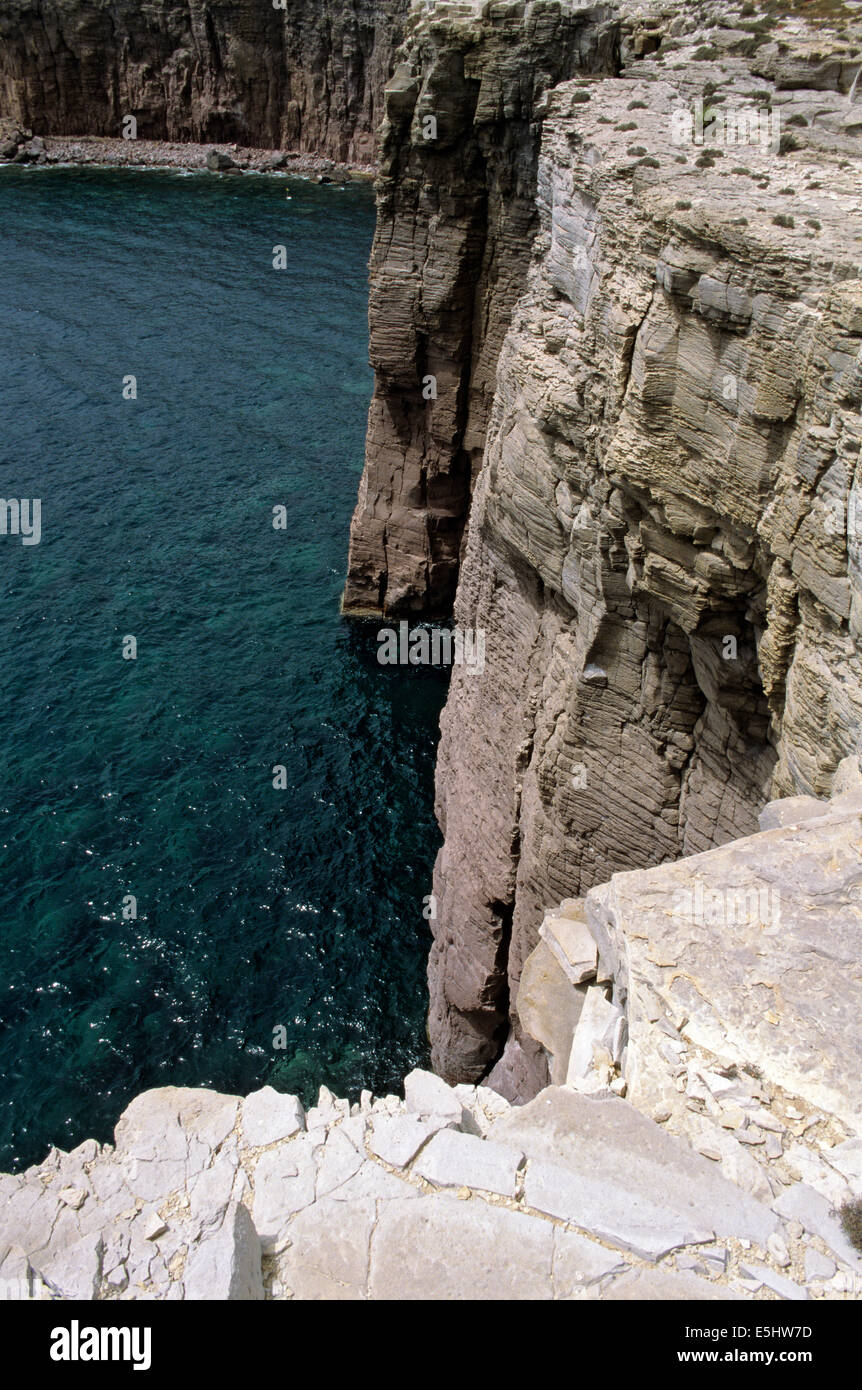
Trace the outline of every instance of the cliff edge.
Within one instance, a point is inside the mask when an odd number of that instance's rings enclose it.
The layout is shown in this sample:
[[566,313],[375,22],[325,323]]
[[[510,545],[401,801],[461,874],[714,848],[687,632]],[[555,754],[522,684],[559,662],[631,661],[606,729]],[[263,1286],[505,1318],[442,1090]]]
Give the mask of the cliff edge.
[[[435,1069],[449,1081],[484,1081],[523,1101],[548,1082],[546,1063],[518,1021],[518,982],[548,906],[626,871],[697,853],[753,832],[769,797],[828,794],[839,760],[858,749],[862,725],[862,508],[860,502],[862,300],[859,177],[862,122],[858,24],[844,16],[816,25],[790,13],[752,20],[744,7],[584,8],[539,4],[416,7],[387,101],[370,311],[377,384],[369,418],[368,455],[353,523],[345,611],[444,614],[456,580],[455,625],[484,635],[485,669],[456,668],[442,722],[436,808],[445,839],[435,870],[430,1025]],[[436,112],[441,148],[423,138],[423,123]]]

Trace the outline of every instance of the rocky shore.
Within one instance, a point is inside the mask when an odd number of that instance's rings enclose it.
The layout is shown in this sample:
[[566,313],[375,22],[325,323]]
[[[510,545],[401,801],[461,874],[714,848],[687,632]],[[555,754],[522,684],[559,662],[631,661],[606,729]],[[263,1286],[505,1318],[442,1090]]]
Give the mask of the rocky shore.
[[278,173],[309,177],[340,183],[356,178],[371,179],[375,173],[375,165],[338,162],[324,156],[276,149],[243,148],[235,144],[207,145],[194,143],[83,136],[38,136],[8,120],[0,120],[0,164],[29,165],[73,165],[118,168],[188,171]]

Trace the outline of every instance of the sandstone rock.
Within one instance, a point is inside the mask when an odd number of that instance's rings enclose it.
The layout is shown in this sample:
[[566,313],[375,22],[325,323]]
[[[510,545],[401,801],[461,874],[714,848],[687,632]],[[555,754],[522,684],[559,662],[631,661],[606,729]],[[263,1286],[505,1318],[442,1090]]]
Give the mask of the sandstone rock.
[[[453,16],[441,24],[433,11],[414,10],[395,76],[387,85],[378,192],[379,219],[371,259],[370,354],[375,376],[364,471],[352,525],[344,609],[354,613],[448,613],[451,607],[472,480],[479,465],[493,393],[496,362],[513,305],[524,284],[535,223],[536,125],[543,114],[547,87],[579,70],[611,69],[616,27],[591,11],[559,7],[534,24],[522,9],[497,7],[473,10],[463,25]],[[428,115],[437,121],[435,139],[422,134]],[[427,395],[428,377],[434,377],[435,395]]]
[[[574,81],[556,85],[543,118],[533,261],[502,336],[493,377],[484,354],[466,370],[460,339],[456,360],[425,308],[426,258],[412,251],[425,162],[414,150],[414,126],[391,115],[371,315],[379,380],[368,432],[368,461],[354,522],[348,602],[436,612],[460,562],[454,621],[486,635],[484,671],[453,671],[438,760],[437,807],[446,838],[435,869],[429,1024],[434,1066],[450,1081],[474,1081],[496,1065],[507,1033],[519,1043],[518,986],[549,904],[587,893],[617,872],[641,870],[753,835],[764,802],[802,796],[820,804],[862,734],[862,567],[851,517],[859,453],[858,188],[849,136],[802,134],[780,158],[805,210],[789,227],[774,151],[749,145],[742,160],[753,176],[733,172],[735,160],[680,153],[670,135],[675,113],[691,111],[707,70],[674,54],[674,65],[642,56],[619,78],[599,76],[587,101]],[[796,1035],[797,1009],[809,1042],[790,1048],[792,1072],[818,1076],[805,1059],[834,963],[815,951],[808,1016],[794,988],[793,1021],[766,1003],[769,984],[747,986],[759,1006],[758,1040]],[[460,547],[450,539],[466,508],[467,470],[450,482],[457,429],[437,443],[438,406],[454,390],[482,395],[468,437],[473,488],[466,539]],[[799,967],[805,926],[817,935],[816,892],[806,897],[807,861],[790,879]],[[416,390],[416,343],[427,344],[432,363],[446,352],[446,388],[430,406]],[[754,88],[775,94],[753,78],[742,50],[713,75],[731,106]],[[846,838],[832,904],[844,959],[854,932]],[[419,38],[411,50],[421,94],[440,60]],[[442,453],[449,486],[438,509],[422,483]],[[673,904],[655,899],[648,936]],[[479,40],[475,63],[490,79],[489,59]],[[823,815],[800,826],[826,839]],[[852,1009],[841,988],[842,1043]],[[646,151],[646,165],[627,153],[634,140]],[[788,51],[808,32],[801,17]],[[458,253],[447,236],[447,270]],[[729,953],[713,952],[716,974]]]
[[761,830],[770,830],[781,826],[798,824],[822,815],[828,808],[828,803],[809,796],[792,796],[769,802],[759,814],[758,823]]
[[544,1047],[549,1056],[549,1068],[552,1082],[559,1085],[566,1081],[572,1042],[585,1000],[583,991],[575,989],[556,956],[545,941],[540,941],[525,962],[519,986],[517,1006],[521,1028]]
[[171,0],[148,13],[129,0],[108,6],[100,1],[84,11],[61,0],[10,0],[0,17],[0,110],[56,133],[122,134],[118,113],[137,113],[139,138],[284,147],[365,163],[373,159],[376,128],[383,108],[383,90],[408,9],[407,0],[363,0],[346,8],[330,0],[293,0],[285,9],[248,0],[229,0],[215,10],[198,0],[186,4]]

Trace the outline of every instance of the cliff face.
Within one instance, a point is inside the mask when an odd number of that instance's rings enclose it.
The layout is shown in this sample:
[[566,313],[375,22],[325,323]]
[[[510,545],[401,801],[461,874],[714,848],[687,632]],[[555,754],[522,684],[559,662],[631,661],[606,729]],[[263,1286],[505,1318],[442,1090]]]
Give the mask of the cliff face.
[[378,224],[371,258],[370,335],[375,388],[369,419],[365,469],[352,525],[345,612],[446,614],[451,611],[471,488],[481,462],[497,362],[513,305],[522,291],[538,221],[535,196],[540,132],[548,88],[573,73],[614,70],[618,29],[606,4],[577,9],[540,0],[535,4],[509,3],[414,6],[386,98],[378,189]]
[[[858,181],[860,116],[849,39],[792,35],[791,55],[771,36],[721,28],[706,11],[679,17],[661,41],[676,52],[634,60],[636,34],[623,33],[624,75],[562,84],[548,96],[538,180],[539,231],[528,281],[504,339],[454,612],[458,626],[485,630],[485,672],[456,670],[444,718],[436,791],[444,842],[435,871],[430,1028],[435,1069],[450,1080],[476,1080],[490,1073],[491,1084],[523,1099],[547,1079],[544,1057],[519,1027],[516,991],[545,908],[626,868],[640,868],[749,834],[768,795],[827,792],[838,761],[857,746],[862,728],[862,521],[859,468],[862,325]],[[389,95],[381,228],[376,246],[371,311],[378,390],[370,416],[368,462],[354,525],[348,604],[436,611],[444,607],[457,564],[459,524],[489,405],[493,335],[469,337],[463,304],[488,305],[478,221],[492,226],[493,197],[461,208],[449,201],[448,172],[431,188],[415,124],[435,103],[417,101],[443,60],[437,56],[410,88],[401,125]],[[718,92],[725,109],[779,112],[783,146],[716,144],[713,157],[673,141],[679,115]],[[440,20],[434,53],[461,73],[458,31]],[[443,388],[426,411],[414,403],[421,369],[436,373]],[[520,228],[530,228],[525,186]]]
[[124,116],[135,115],[140,138],[226,142],[299,150],[357,162],[373,162],[376,130],[382,117],[382,94],[410,0],[357,0],[348,7],[335,0],[286,0],[283,10],[264,0],[180,0],[143,7],[128,0],[94,0],[85,6],[72,0],[9,0],[0,13],[0,113],[41,134],[121,135]]

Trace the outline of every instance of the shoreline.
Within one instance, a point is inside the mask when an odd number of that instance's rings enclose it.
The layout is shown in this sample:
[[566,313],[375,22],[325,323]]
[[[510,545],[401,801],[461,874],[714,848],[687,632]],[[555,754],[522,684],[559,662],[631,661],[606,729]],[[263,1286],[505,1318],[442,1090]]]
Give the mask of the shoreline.
[[[64,166],[141,169],[168,172],[196,172],[281,174],[314,177],[323,182],[374,181],[377,166],[334,160],[324,156],[292,151],[244,147],[232,143],[206,144],[93,136],[34,136],[19,129],[10,139],[17,145],[15,154],[2,160],[0,167],[33,166],[41,167]],[[221,170],[212,168],[207,161],[213,152],[233,162]]]

